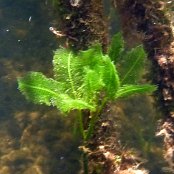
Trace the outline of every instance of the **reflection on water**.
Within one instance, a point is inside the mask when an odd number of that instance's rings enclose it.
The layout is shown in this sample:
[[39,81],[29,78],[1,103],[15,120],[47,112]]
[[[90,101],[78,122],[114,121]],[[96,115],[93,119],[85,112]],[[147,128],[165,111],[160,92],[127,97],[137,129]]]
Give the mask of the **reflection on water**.
[[0,45],[0,174],[54,174],[58,173],[65,174],[74,174],[78,172],[79,165],[78,160],[77,144],[72,139],[71,132],[71,123],[63,118],[58,117],[58,112],[53,108],[48,108],[44,106],[36,106],[26,101],[17,89],[17,85],[16,78],[31,70],[43,72],[50,75],[52,55],[53,50],[57,48],[57,44],[55,38],[49,31],[49,27],[54,23],[55,23],[51,8],[48,5],[47,1],[39,0],[15,0],[0,0],[0,36],[1,40]]

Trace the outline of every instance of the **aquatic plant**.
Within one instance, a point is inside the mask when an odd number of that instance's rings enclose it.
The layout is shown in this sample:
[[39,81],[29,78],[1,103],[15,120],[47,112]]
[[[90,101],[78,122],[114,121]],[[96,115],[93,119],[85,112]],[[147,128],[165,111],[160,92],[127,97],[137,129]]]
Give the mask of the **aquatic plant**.
[[[151,92],[157,88],[153,85],[145,84],[141,85],[137,84],[143,67],[144,58],[146,55],[141,45],[127,52],[124,50],[124,43],[120,33],[113,37],[113,40],[109,49],[108,54],[103,54],[102,49],[100,44],[93,45],[88,50],[75,53],[73,51],[66,48],[60,48],[54,52],[53,63],[54,78],[48,78],[40,72],[30,72],[25,76],[18,79],[19,89],[26,97],[29,100],[38,104],[45,104],[49,106],[51,105],[57,107],[64,115],[68,115],[69,111],[75,110],[77,114],[77,129],[79,129],[84,143],[93,135],[95,123],[96,123],[102,110],[108,102],[114,101],[120,98],[127,97],[131,95],[142,93]],[[90,114],[89,117],[90,118],[87,129],[85,130],[83,110],[88,110]],[[114,63],[119,67],[117,69]]]

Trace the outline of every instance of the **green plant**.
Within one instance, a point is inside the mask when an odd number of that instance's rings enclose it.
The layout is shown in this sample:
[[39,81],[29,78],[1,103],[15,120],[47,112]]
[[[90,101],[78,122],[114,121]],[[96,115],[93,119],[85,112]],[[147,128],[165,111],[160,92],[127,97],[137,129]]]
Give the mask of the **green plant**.
[[[80,51],[76,54],[69,49],[61,48],[56,51],[55,52],[53,60],[54,74],[54,78],[48,78],[39,72],[31,72],[22,78],[18,78],[19,89],[26,97],[28,99],[36,103],[56,106],[60,111],[66,115],[72,110],[76,110],[78,127],[80,131],[84,143],[92,136],[95,124],[102,110],[108,102],[117,100],[117,99],[140,93],[150,92],[154,91],[156,87],[148,84],[138,85],[137,82],[140,77],[139,75],[142,71],[144,58],[146,56],[144,51],[141,46],[135,48],[128,52],[125,52],[124,47],[124,43],[120,33],[114,37],[108,52],[110,53],[103,55],[101,46],[98,44],[93,46],[85,51]],[[83,114],[82,110],[89,110],[90,114],[90,121],[87,130],[84,129]],[[120,67],[118,72],[113,62],[114,62]]]

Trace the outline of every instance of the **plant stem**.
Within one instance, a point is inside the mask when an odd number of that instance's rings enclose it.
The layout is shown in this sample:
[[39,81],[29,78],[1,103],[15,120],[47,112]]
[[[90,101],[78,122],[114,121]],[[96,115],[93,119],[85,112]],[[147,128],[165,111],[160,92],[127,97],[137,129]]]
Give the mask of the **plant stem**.
[[[83,145],[85,145],[86,134],[85,133],[83,122],[83,118],[82,111],[79,111],[78,114],[78,124],[79,122],[80,133],[82,137],[83,141]],[[83,160],[83,166],[84,174],[88,174],[88,158],[87,153],[83,151],[82,154],[83,152],[82,156]]]
[[[89,138],[92,136],[94,129],[95,123],[97,122],[99,114],[100,114],[106,103],[107,99],[106,97],[102,102],[100,106],[95,114],[96,115],[92,115],[91,113],[91,119],[89,123],[89,126],[87,132],[85,132],[84,127],[83,118],[82,111],[78,111],[77,117],[79,125],[80,133],[82,137],[83,141],[83,143],[84,145],[86,141],[90,139]],[[83,164],[84,174],[88,174],[88,158],[87,153],[83,151]]]
[[85,141],[85,137],[86,137],[84,128],[82,115],[82,111],[79,111],[77,115],[78,122],[80,130],[80,133],[82,137],[83,141]]
[[83,162],[84,174],[88,174],[88,158],[87,153],[83,152]]
[[71,61],[72,55],[73,54],[69,53],[68,60],[68,65],[67,66],[68,70],[68,74],[71,87],[72,91],[73,94],[76,99],[76,92],[74,86],[72,75],[71,70],[71,66],[70,68],[71,64]]
[[106,97],[104,100],[103,98],[103,100],[100,107],[98,109],[96,113],[94,114],[96,115],[91,114],[91,120],[90,120],[88,129],[85,137],[85,141],[89,140],[89,137],[90,139],[94,131],[95,122],[96,123],[101,112],[105,105],[108,100]]
[[96,114],[97,115],[92,115],[90,120],[88,129],[85,137],[85,141],[89,140],[89,137],[90,139],[92,135],[94,130],[94,126],[96,122],[98,119],[98,115]]

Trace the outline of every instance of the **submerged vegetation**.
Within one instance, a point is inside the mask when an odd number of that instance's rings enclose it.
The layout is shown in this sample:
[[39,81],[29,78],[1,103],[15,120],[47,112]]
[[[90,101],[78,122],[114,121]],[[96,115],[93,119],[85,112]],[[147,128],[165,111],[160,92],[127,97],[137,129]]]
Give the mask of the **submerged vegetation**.
[[[141,45],[129,51],[125,51],[123,39],[120,33],[113,37],[113,40],[108,50],[108,54],[103,54],[100,44],[93,45],[88,50],[75,53],[71,50],[64,48],[60,48],[54,52],[53,63],[54,78],[48,78],[40,72],[30,72],[25,76],[18,79],[19,89],[26,97],[29,100],[37,104],[45,104],[49,106],[51,105],[57,107],[66,117],[73,109],[77,114],[75,126],[80,133],[83,141],[83,146],[90,139],[94,132],[95,123],[99,118],[99,116],[108,102],[111,102],[130,95],[153,92],[156,88],[155,86],[147,84],[138,84],[142,72],[144,59],[146,55]],[[86,126],[84,121],[85,117],[84,110],[89,111],[89,121]],[[84,160],[84,173],[88,173],[87,168],[87,160]],[[86,154],[83,158],[87,158]]]
[[[86,1],[78,0],[31,0],[21,1],[4,0],[0,1],[1,37],[0,66],[1,71],[0,86],[1,93],[0,98],[0,121],[1,126],[0,133],[1,137],[0,174],[53,174],[57,173],[66,174],[82,174],[80,155],[83,155],[86,173],[93,174],[154,173],[153,174],[173,173],[174,137],[174,89],[174,61],[173,21],[172,17],[174,1],[126,0],[101,1],[97,0]],[[157,90],[153,96],[143,95],[133,96],[125,99],[122,93],[118,95],[119,88],[128,85],[139,85],[147,82],[146,79],[157,85]],[[110,58],[118,77],[119,82],[117,91],[110,94],[107,87],[106,80],[103,80],[105,73],[104,68],[99,72],[94,70],[99,66],[105,67],[106,57]],[[98,54],[103,57],[99,65],[83,65],[84,55],[91,50],[90,61]],[[30,100],[37,104],[28,103],[16,88],[16,77],[23,83],[24,92]],[[54,52],[54,63],[59,71],[53,72],[52,60],[53,50],[57,50],[57,45],[66,45],[66,48],[61,48]],[[109,38],[120,29],[125,40],[118,34],[113,37],[113,41],[108,49]],[[58,62],[67,65],[69,56],[69,72],[67,67],[61,71]],[[127,49],[142,44],[148,58],[144,59],[145,55],[141,45],[131,50]],[[49,32],[49,27],[54,29],[55,35]],[[95,89],[90,90],[90,85],[94,85]],[[77,62],[79,69],[74,71]],[[29,73],[25,76],[28,71],[39,71]],[[32,90],[31,85],[38,87]],[[27,78],[32,82],[24,82]],[[148,69],[143,68],[143,62]],[[100,85],[97,79],[102,79]],[[49,1],[53,1],[53,8]],[[66,102],[71,103],[73,104],[69,106]],[[25,85],[30,85],[27,89]],[[36,79],[33,78],[36,73]],[[143,173],[144,169],[148,171]],[[171,12],[166,8],[170,8]],[[102,44],[102,52],[100,46]]]

